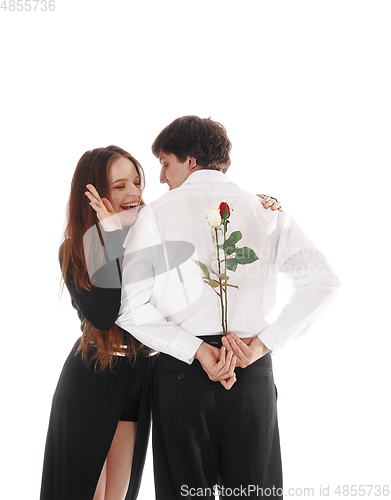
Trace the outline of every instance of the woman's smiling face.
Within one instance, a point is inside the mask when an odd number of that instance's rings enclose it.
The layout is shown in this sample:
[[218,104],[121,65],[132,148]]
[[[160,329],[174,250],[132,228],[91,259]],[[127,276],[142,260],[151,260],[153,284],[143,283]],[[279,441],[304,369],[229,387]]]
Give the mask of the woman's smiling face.
[[108,172],[108,177],[109,189],[108,198],[113,208],[120,216],[123,225],[129,225],[134,223],[137,217],[138,210],[140,203],[142,194],[141,185],[141,180],[134,164],[127,158],[122,156],[111,163]]

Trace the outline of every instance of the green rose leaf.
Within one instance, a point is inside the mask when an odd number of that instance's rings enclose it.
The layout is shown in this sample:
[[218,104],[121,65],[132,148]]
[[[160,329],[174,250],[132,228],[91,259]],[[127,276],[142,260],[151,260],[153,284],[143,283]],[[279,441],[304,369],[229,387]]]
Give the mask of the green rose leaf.
[[242,235],[241,231],[233,231],[229,237],[230,241],[231,240],[235,243],[236,243],[242,239]]
[[238,263],[239,264],[243,265],[245,264],[249,264],[259,259],[258,258],[258,257],[252,249],[248,247],[243,247],[236,250],[236,256],[235,258]]
[[226,263],[226,269],[234,272],[236,270],[238,263],[235,257],[230,259],[226,260],[225,265]]
[[225,274],[218,274],[212,271],[215,276],[216,276],[222,280],[229,280],[229,276]]
[[195,263],[200,267],[204,274],[207,278],[210,278],[210,274],[208,269],[206,265],[201,262],[197,260],[194,260]]
[[213,288],[215,288],[219,286],[221,284],[217,281],[212,279],[204,279],[204,282],[208,284]]
[[223,249],[226,255],[231,255],[235,250],[235,242],[229,238],[220,246]]
[[238,289],[240,288],[236,285],[228,284],[227,284],[224,286],[232,287]]

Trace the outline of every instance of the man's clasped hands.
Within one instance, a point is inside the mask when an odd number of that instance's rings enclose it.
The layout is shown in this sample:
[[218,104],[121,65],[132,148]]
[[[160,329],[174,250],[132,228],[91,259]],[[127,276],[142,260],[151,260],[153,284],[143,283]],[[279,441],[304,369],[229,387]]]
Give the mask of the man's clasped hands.
[[244,368],[267,354],[269,350],[261,340],[257,337],[240,339],[235,333],[229,333],[226,335],[222,336],[222,347],[219,349],[205,342],[200,345],[194,357],[198,360],[210,379],[215,382],[219,382],[228,390],[233,386],[236,381],[235,367]]

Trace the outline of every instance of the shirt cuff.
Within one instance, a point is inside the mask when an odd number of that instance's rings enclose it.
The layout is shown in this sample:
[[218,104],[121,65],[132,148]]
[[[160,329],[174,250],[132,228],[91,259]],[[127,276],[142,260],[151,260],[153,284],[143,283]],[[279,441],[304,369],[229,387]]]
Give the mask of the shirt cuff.
[[286,335],[285,330],[278,325],[279,324],[274,323],[265,328],[261,333],[257,335],[260,340],[265,344],[265,346],[275,354],[284,344]]
[[202,343],[202,340],[190,334],[186,333],[181,333],[177,335],[175,340],[170,347],[171,355],[184,362],[190,364],[194,361],[194,356],[196,352]]

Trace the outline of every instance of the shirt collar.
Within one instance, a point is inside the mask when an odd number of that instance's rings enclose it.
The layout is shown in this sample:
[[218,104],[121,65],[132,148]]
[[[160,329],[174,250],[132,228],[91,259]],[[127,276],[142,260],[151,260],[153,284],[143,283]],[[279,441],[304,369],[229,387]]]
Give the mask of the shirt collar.
[[187,184],[206,183],[216,182],[227,183],[235,185],[226,174],[216,170],[205,169],[201,169],[194,172],[186,179],[182,185],[183,186]]

